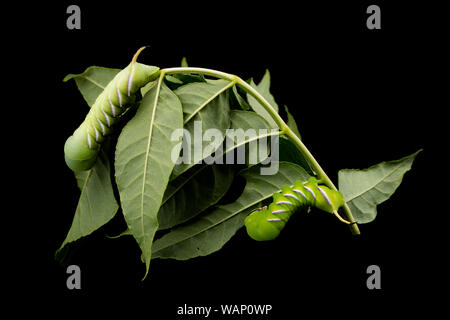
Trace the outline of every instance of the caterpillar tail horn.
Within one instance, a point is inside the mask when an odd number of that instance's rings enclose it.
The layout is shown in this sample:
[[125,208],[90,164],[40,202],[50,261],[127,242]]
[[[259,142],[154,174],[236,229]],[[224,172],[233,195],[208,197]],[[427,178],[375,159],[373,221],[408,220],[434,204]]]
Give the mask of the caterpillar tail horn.
[[350,224],[352,223],[344,219],[338,214],[337,210],[334,210],[333,213],[338,219],[340,221],[346,224]]
[[133,57],[131,63],[136,63],[137,61],[137,59],[141,52],[149,46],[144,46],[139,49],[138,50]]

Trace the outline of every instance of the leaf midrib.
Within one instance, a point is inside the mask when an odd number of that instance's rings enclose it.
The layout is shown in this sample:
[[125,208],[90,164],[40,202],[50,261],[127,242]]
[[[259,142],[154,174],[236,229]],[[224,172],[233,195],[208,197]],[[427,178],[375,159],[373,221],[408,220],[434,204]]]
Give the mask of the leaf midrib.
[[234,82],[229,82],[224,86],[222,87],[215,93],[209,98],[192,113],[187,117],[183,124],[186,125],[197,113],[198,115],[200,111],[213,100],[232,86],[234,85]]
[[146,181],[148,161],[149,157],[150,149],[152,138],[152,133],[155,117],[157,107],[157,103],[159,98],[162,81],[163,76],[160,76],[158,83],[158,87],[157,87],[153,104],[152,116],[151,118],[149,130],[149,136],[146,151],[144,163],[144,169],[142,181],[141,205],[140,219],[141,225],[141,229],[143,237],[143,247],[145,247],[147,241],[145,236],[144,219],[144,200]]
[[245,145],[250,142],[256,141],[260,139],[272,136],[280,135],[281,133],[281,131],[276,131],[278,132],[275,132],[259,135],[256,136],[243,141],[241,143],[235,144],[230,148],[226,150],[225,151],[225,152],[217,156],[222,156],[233,150]]
[[81,77],[91,82],[95,85],[99,87],[104,90],[106,88],[91,78],[87,76],[84,75]]
[[174,197],[177,192],[185,185],[189,182],[207,167],[205,166],[204,166],[196,170],[190,177],[189,177],[184,181],[170,193],[166,199],[162,202],[161,207],[169,200],[173,197]]

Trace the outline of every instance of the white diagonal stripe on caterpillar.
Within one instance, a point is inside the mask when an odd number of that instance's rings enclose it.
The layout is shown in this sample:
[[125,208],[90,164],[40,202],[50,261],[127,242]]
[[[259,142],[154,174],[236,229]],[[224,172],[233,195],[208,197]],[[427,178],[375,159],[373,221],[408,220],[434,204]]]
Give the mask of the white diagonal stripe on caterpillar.
[[87,131],[86,133],[87,143],[90,150],[92,146],[91,147],[91,142],[89,133]]
[[116,91],[118,98],[120,108],[121,106],[122,108],[122,99],[121,94],[118,87],[116,87]]
[[100,126],[102,130],[102,134],[104,137],[105,133],[105,129],[103,124],[97,117],[96,119]]
[[281,200],[275,203],[278,205],[281,204],[294,205],[292,203],[288,201]]
[[288,197],[290,197],[298,201],[300,201],[295,195],[288,193],[284,194],[283,195],[283,196]]
[[134,73],[134,68],[132,68],[132,70],[130,74],[129,75],[127,83],[127,93],[128,97],[130,96],[131,92],[131,84]]
[[316,199],[316,195],[314,194],[313,190],[306,186],[304,186],[305,189],[311,193],[314,199]]
[[281,221],[281,219],[275,218],[269,218],[271,219],[267,219],[267,221],[272,222],[277,222]]
[[331,205],[331,201],[328,196],[325,192],[326,191],[322,190],[318,185],[317,188],[321,194],[322,194],[326,201],[327,201],[328,205]]
[[107,114],[102,110],[101,111],[102,113],[105,118],[108,128],[109,127],[111,126],[110,120]]
[[109,98],[109,103],[112,115],[114,117],[116,116],[115,107],[112,103],[110,99]]
[[98,141],[99,137],[98,131],[97,130],[95,126],[93,124],[92,126],[93,128],[95,133],[95,137],[96,143]]
[[293,189],[294,192],[301,194],[304,199],[307,199],[306,195],[300,190],[298,189]]
[[285,213],[288,211],[286,210],[285,210],[279,209],[281,210],[276,210],[271,212],[272,214]]

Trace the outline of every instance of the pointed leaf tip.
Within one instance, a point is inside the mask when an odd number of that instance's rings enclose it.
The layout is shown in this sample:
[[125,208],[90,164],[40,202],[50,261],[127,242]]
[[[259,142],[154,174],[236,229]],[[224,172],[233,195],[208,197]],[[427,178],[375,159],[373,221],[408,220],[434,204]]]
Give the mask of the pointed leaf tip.
[[410,170],[416,157],[423,149],[419,149],[418,151],[410,155],[397,160],[385,161],[362,170],[354,169],[344,169],[339,171],[339,188],[352,212],[357,223],[362,224],[371,222],[377,217],[377,205],[389,199],[399,186],[401,184],[404,174]]

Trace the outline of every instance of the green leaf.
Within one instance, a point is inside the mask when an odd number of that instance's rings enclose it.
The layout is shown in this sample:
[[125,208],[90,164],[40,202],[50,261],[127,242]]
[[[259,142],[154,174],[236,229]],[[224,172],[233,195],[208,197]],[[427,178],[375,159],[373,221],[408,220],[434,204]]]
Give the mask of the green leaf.
[[188,65],[186,57],[183,57],[181,61],[181,67],[188,67]]
[[361,224],[373,221],[376,217],[377,213],[376,206],[389,199],[401,183],[404,174],[411,169],[412,164],[417,154],[423,150],[421,149],[413,154],[397,160],[382,162],[364,170],[348,169],[339,170],[339,189],[342,193],[345,200],[349,206],[356,221]]
[[[245,152],[245,156],[244,163],[238,163],[241,164],[257,164],[265,160],[269,156],[270,148],[270,141],[271,129],[268,123],[260,116],[253,111],[231,110],[231,124],[230,129],[227,133],[225,141],[221,151],[217,151],[215,158],[219,158],[232,152]],[[266,150],[260,148],[259,140],[263,138],[267,139]],[[226,159],[222,159],[222,163],[228,163]],[[242,159],[237,158],[236,161],[242,161]]]
[[186,73],[178,73],[176,74],[170,75],[166,75],[165,77],[165,81],[171,90],[175,90],[184,85],[192,83],[200,83],[209,82],[209,80],[206,80],[204,76],[202,74],[198,75]]
[[296,123],[295,119],[289,111],[287,106],[285,106],[285,110],[287,115],[287,124],[290,129],[295,133],[300,140],[301,138],[301,136]]
[[279,191],[283,185],[293,184],[295,180],[299,180],[306,181],[310,176],[300,167],[291,163],[280,163],[278,173],[274,175],[260,176],[260,166],[254,166],[246,170],[241,173],[246,180],[246,185],[242,194],[235,202],[225,205],[220,206],[208,213],[201,215],[190,223],[176,228],[159,239],[154,242],[153,251],[153,258],[166,258],[181,260],[185,260],[196,257],[210,254],[221,249],[225,243],[229,241],[236,231],[242,227],[244,223],[244,219],[251,210],[262,201],[271,197],[273,193]]
[[274,99],[273,95],[270,93],[270,89],[271,81],[269,70],[266,70],[266,71],[261,81],[256,87],[258,90],[263,96],[275,109],[278,113],[278,106]]
[[294,144],[290,140],[283,136],[281,136],[279,140],[279,161],[283,161],[295,163],[299,165],[304,168],[307,173],[311,175],[315,175],[313,170],[304,156]]
[[[274,98],[270,92],[270,74],[267,69],[260,83],[256,84],[251,78],[250,85],[257,91],[261,94],[274,109],[278,112],[278,106],[275,101]],[[247,99],[249,104],[254,111],[260,115],[269,123],[272,128],[279,128],[275,122],[270,115],[258,101],[254,97],[247,93]]]
[[[219,80],[203,83],[192,83],[183,86],[174,91],[182,103],[184,115],[184,126],[191,141],[185,140],[183,144],[183,161],[175,166],[173,171],[172,178],[176,177],[209,156],[222,144],[226,131],[230,126],[230,111],[228,90],[232,85],[231,81]],[[218,139],[212,138],[213,142],[202,139],[208,129],[218,130],[223,135]]]
[[154,86],[158,83],[158,79],[154,81],[152,81],[150,82],[145,85],[140,89],[141,95],[142,97],[145,96],[148,91]]
[[95,101],[99,94],[103,91],[106,86],[115,76],[121,69],[114,69],[95,66],[91,66],[86,69],[83,73],[77,74],[69,74],[62,80],[65,82],[69,81],[70,79],[74,79],[79,90],[90,107],[94,104]]
[[178,86],[176,87],[183,85],[183,82],[179,79],[171,75],[166,75],[165,78],[166,84],[167,82],[170,83],[171,85]]
[[116,148],[116,158],[115,163],[117,184],[124,216],[130,231],[140,247],[146,264],[146,276],[148,272],[152,253],[151,249],[154,235],[159,226],[157,216],[168,181],[174,165],[171,157],[172,153],[178,154],[181,143],[177,141],[172,141],[171,136],[174,130],[181,130],[183,125],[182,116],[182,107],[178,98],[164,83],[161,77],[157,84],[151,88],[143,98],[135,116],[126,124],[119,137]]
[[[171,90],[175,90],[181,86],[191,83],[200,82],[206,82],[208,81],[204,76],[203,74],[193,74],[188,72],[186,73],[177,73],[170,75],[170,74],[165,76],[165,81]],[[187,61],[186,57],[183,57],[181,61],[181,67],[188,67]]]
[[196,216],[201,212],[218,202],[225,194],[231,185],[234,177],[234,171],[232,166],[224,165],[199,165],[193,167],[184,174],[170,182],[165,192],[162,205],[158,214],[159,230],[170,228],[187,221]]
[[237,86],[233,86],[232,90],[233,94],[233,96],[235,99],[237,103],[242,109],[243,110],[247,111],[251,109],[250,105],[245,100],[241,95],[238,90],[238,88]]
[[81,191],[81,193],[72,224],[66,238],[58,250],[56,254],[67,244],[75,241],[90,234],[111,220],[115,215],[118,209],[118,205],[114,197],[112,183],[110,177],[110,165],[108,159],[104,153],[100,152],[99,156],[94,166],[89,170],[75,173],[77,184]]

